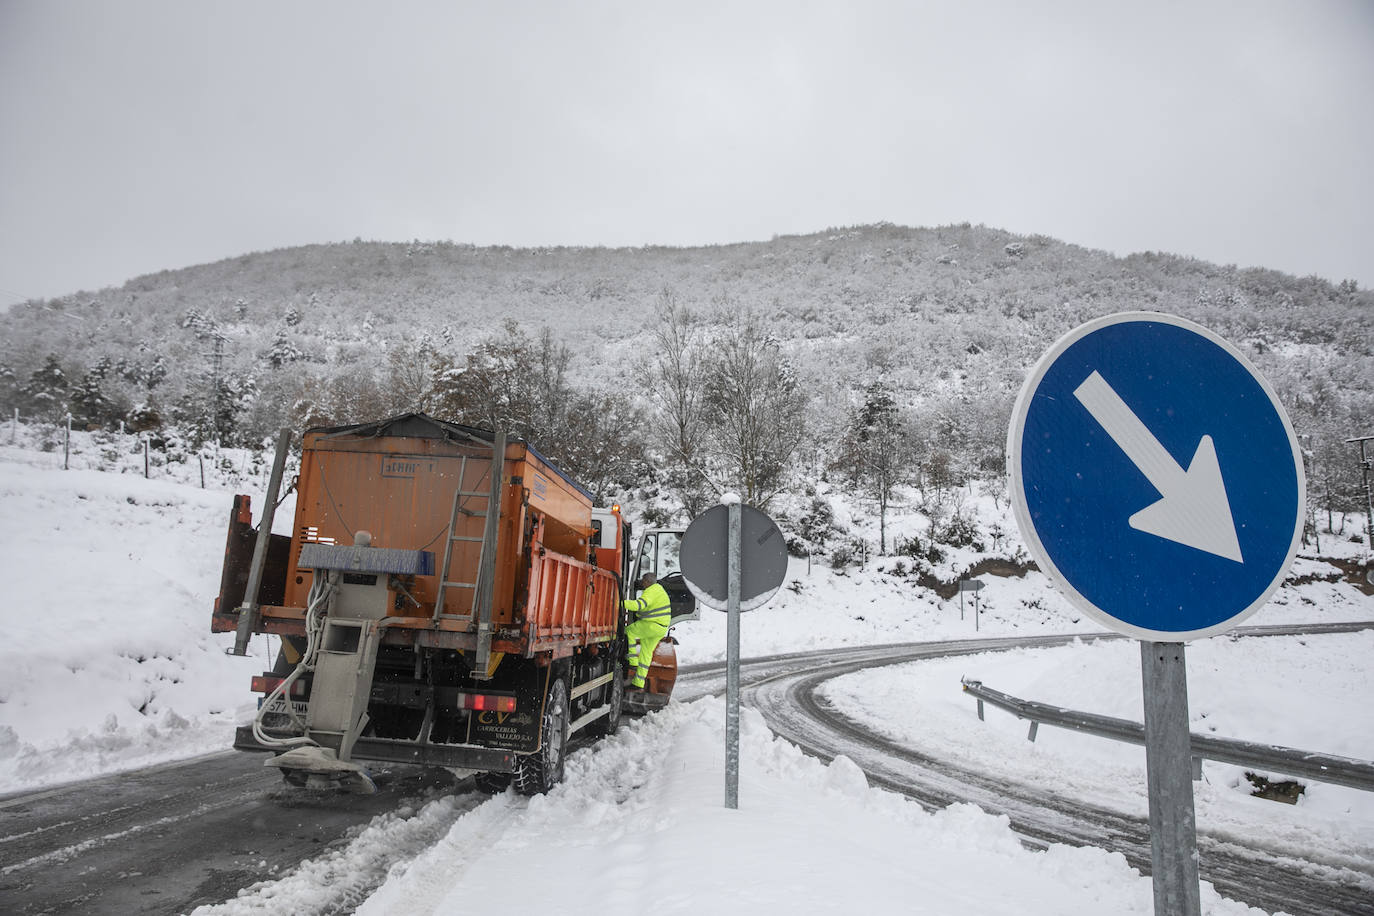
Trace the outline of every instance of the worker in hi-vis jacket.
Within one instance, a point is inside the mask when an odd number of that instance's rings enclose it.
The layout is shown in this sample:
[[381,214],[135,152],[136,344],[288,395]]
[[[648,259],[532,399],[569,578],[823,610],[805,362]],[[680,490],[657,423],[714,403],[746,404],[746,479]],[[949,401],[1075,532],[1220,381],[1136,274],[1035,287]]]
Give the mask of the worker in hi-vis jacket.
[[622,607],[631,613],[631,620],[625,629],[628,641],[627,666],[634,668],[631,689],[644,689],[649,668],[657,645],[667,632],[671,615],[670,599],[666,591],[652,573],[646,573],[639,579],[640,594],[638,598],[623,600]]

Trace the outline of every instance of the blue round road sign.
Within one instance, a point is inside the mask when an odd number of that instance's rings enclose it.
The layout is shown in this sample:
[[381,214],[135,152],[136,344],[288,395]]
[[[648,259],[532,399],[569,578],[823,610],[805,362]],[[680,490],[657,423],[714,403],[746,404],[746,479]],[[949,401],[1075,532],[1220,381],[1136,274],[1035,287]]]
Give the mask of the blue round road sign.
[[1164,313],[1124,313],[1091,321],[1061,338],[1032,369],[1015,404],[1008,440],[1008,464],[1015,516],[1034,557],[1074,604],[1108,627],[1140,639],[1163,642],[1188,640],[1223,632],[1257,611],[1283,580],[1301,540],[1305,483],[1299,447],[1286,415],[1271,387],[1236,348],[1203,327]]

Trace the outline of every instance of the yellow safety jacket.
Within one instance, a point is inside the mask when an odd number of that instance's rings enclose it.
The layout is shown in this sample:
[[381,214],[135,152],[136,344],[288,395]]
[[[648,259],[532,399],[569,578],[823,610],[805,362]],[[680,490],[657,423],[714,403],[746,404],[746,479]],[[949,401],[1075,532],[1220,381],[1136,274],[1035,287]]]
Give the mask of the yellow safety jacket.
[[665,589],[659,583],[655,582],[642,592],[638,598],[623,600],[622,605],[624,609],[630,611],[636,621],[640,620],[651,621],[664,627],[668,627],[671,615],[670,599]]

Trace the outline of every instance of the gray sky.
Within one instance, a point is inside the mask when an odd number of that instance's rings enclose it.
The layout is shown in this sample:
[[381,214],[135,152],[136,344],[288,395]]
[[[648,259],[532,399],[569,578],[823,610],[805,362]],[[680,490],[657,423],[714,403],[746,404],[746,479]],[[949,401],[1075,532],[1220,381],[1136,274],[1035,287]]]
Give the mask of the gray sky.
[[136,275],[285,246],[330,241],[435,239],[520,246],[730,243],[877,221],[921,227],[967,221],[1118,252],[1154,250],[1374,285],[1374,3],[1364,0],[1141,2],[714,2],[290,2],[170,0],[0,0],[0,304],[120,284]]

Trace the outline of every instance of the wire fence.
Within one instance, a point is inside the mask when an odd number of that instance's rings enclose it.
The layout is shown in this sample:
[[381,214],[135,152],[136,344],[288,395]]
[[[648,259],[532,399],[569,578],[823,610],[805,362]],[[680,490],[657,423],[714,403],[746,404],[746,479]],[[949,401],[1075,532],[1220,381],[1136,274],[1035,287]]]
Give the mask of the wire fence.
[[207,488],[264,487],[271,467],[272,449],[268,446],[260,450],[220,447],[212,443],[198,448],[191,447],[173,435],[128,432],[121,430],[80,430],[67,423],[21,418],[16,410],[0,427],[0,451],[4,451],[8,460],[63,470],[95,470],[109,473],[137,475]]

